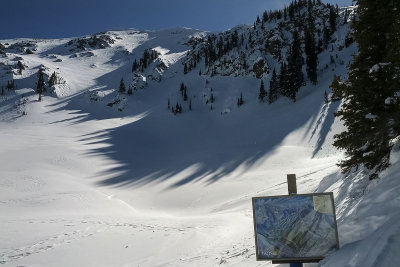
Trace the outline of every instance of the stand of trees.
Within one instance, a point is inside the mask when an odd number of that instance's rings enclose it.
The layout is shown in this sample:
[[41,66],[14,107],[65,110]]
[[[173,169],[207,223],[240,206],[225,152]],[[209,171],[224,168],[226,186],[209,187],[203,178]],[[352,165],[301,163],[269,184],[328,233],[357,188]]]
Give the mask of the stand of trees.
[[362,165],[371,171],[370,179],[377,178],[380,172],[389,166],[390,153],[393,145],[390,140],[400,135],[400,96],[399,92],[400,84],[400,2],[389,0],[376,1],[370,0],[357,0],[359,16],[358,20],[353,23],[354,36],[359,48],[359,52],[350,66],[347,80],[342,81],[336,76],[331,85],[334,95],[343,99],[342,107],[336,114],[344,123],[347,128],[344,132],[336,135],[334,143],[336,147],[345,151],[347,158],[339,163],[344,173]]

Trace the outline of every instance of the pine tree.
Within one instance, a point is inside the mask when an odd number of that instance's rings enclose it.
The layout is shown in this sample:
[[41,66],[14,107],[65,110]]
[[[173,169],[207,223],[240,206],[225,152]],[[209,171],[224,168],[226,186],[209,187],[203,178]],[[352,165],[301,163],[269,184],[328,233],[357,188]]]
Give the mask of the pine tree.
[[270,82],[269,91],[268,100],[270,104],[276,101],[278,97],[278,93],[279,87],[278,80],[275,68],[273,70],[272,76]]
[[135,59],[132,66],[132,72],[136,71],[139,67],[139,64],[138,64],[136,59]]
[[17,65],[19,69],[18,72],[21,76],[22,73],[22,70],[25,70],[25,66],[23,64],[19,59]]
[[305,32],[305,43],[306,63],[306,67],[307,75],[310,80],[313,84],[317,84],[317,75],[318,57],[316,49],[315,40],[313,32],[309,29],[308,28]]
[[297,93],[299,89],[304,83],[304,78],[302,70],[303,58],[301,48],[301,44],[298,32],[295,30],[292,35],[293,39],[290,49],[287,61],[288,61],[287,74],[288,83],[287,92],[286,96],[291,99],[295,102]]
[[323,32],[323,40],[322,44],[323,43],[322,47],[326,49],[329,43],[330,39],[331,33],[330,29],[325,26],[324,25]]
[[268,15],[267,11],[264,11],[263,14],[262,18],[263,22],[267,22],[268,20]]
[[187,88],[186,85],[184,89],[183,100],[186,101],[188,100],[187,92]]
[[330,29],[330,33],[333,34],[336,30],[336,22],[337,14],[335,8],[333,6],[329,5],[329,19]]
[[128,95],[132,95],[133,91],[132,92],[132,87],[130,86],[127,92]]
[[186,87],[184,83],[182,82],[181,82],[180,86],[180,90],[179,88],[182,98],[184,96],[184,92]]
[[344,172],[349,172],[354,167],[364,166],[371,171],[370,179],[377,178],[379,173],[389,166],[390,152],[393,145],[389,140],[400,135],[400,97],[398,93],[400,86],[400,48],[400,11],[400,2],[388,0],[379,1],[367,0],[358,0],[359,19],[353,25],[355,40],[358,44],[359,52],[350,66],[347,80],[343,82],[336,78],[331,85],[334,95],[342,97],[343,103],[336,116],[341,118],[347,128],[344,132],[335,135],[334,145],[340,149],[345,150],[347,158],[339,163]]
[[56,74],[57,73],[53,72],[49,79],[48,83],[49,87],[51,87],[55,85],[56,84],[57,76],[56,78]]
[[39,96],[38,100],[41,101],[43,92],[45,91],[45,83],[43,75],[43,70],[41,69],[40,68],[38,72],[38,76],[37,87],[36,85],[37,92],[39,95]]
[[289,97],[289,87],[287,71],[287,66],[285,62],[282,62],[280,67],[279,80],[278,85],[279,83],[279,94],[286,97]]
[[267,96],[267,93],[264,87],[264,83],[263,80],[261,80],[260,87],[259,97],[258,97],[261,103],[262,102],[263,102],[265,97]]
[[237,103],[238,107],[242,106],[244,103],[243,96],[241,92],[240,97],[240,99],[239,97]]
[[119,90],[120,93],[125,93],[126,89],[123,79],[124,78],[121,78]]

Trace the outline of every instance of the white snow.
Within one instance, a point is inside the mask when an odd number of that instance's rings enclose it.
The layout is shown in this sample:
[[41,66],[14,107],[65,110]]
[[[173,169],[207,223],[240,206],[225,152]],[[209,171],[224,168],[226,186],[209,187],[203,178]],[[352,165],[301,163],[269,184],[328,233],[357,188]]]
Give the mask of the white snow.
[[[332,146],[333,135],[343,130],[343,124],[332,116],[339,107],[339,102],[324,103],[323,96],[332,79],[332,71],[321,72],[318,86],[303,87],[295,104],[284,98],[271,105],[257,102],[259,80],[251,77],[201,77],[196,70],[184,76],[180,59],[188,48],[184,44],[186,37],[205,34],[194,30],[180,28],[158,32],[112,31],[117,41],[109,48],[93,51],[93,57],[69,57],[63,45],[69,40],[38,41],[36,54],[20,55],[29,67],[21,76],[14,75],[19,89],[0,98],[0,265],[9,266],[272,266],[271,262],[256,262],[251,202],[253,196],[287,194],[286,173],[297,173],[298,193],[334,192],[338,219],[341,248],[321,262],[320,266],[393,266],[399,262],[400,238],[400,210],[399,147],[395,146],[391,166],[378,181],[370,182],[362,170],[345,177],[335,164],[344,156]],[[128,85],[132,79],[131,66],[133,59],[141,56],[145,48],[156,48],[169,67],[160,82],[147,79],[145,89],[134,91],[132,96],[118,95],[117,90],[122,76]],[[46,94],[39,103],[33,89],[39,64],[49,67],[49,73],[57,70],[66,82],[66,86],[57,88],[57,97]],[[190,113],[180,97],[179,85],[183,80],[187,86],[194,107]],[[179,100],[184,106],[184,113],[176,115],[167,110],[167,98],[173,105]],[[345,61],[354,50],[352,46],[336,53]],[[211,87],[216,98],[212,111],[205,100],[210,94]],[[242,92],[246,103],[238,109],[235,101]],[[116,99],[122,100],[116,109],[106,105]],[[320,62],[329,62],[329,53],[320,55]],[[346,72],[345,66],[339,65],[334,72],[342,74]],[[57,62],[44,54],[55,54],[63,61]]]

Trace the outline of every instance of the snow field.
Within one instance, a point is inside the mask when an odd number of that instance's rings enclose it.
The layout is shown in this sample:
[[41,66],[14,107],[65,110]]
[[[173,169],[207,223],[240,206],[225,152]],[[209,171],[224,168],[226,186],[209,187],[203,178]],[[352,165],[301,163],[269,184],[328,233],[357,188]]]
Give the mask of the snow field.
[[[251,77],[200,77],[196,69],[183,77],[180,59],[188,48],[183,44],[188,35],[204,33],[188,29],[174,29],[157,32],[114,31],[120,38],[110,48],[93,51],[94,56],[69,57],[63,40],[38,42],[38,53],[23,56],[29,67],[17,81],[19,89],[0,101],[0,264],[7,266],[220,266],[271,266],[271,262],[255,262],[251,196],[287,194],[286,173],[297,173],[298,193],[334,191],[342,249],[322,261],[321,266],[389,266],[397,261],[395,250],[399,248],[398,199],[399,186],[397,160],[393,157],[393,167],[384,174],[381,181],[369,183],[361,170],[345,180],[335,164],[344,156],[332,146],[332,137],[344,128],[332,114],[340,107],[338,102],[323,103],[324,90],[328,90],[333,73],[345,74],[345,65],[340,65],[333,71],[329,69],[322,73],[318,86],[303,87],[295,104],[283,98],[272,105],[257,102],[259,81]],[[169,66],[159,82],[149,80],[148,87],[134,92],[130,98],[116,94],[121,76],[128,84],[131,79],[131,65],[133,58],[142,54],[145,48],[156,47]],[[57,88],[56,97],[47,95],[39,103],[32,87],[40,63],[49,68],[49,72],[58,71],[66,81],[65,87]],[[187,84],[194,111],[189,112],[178,91],[180,82]],[[176,116],[166,109],[168,97],[173,105],[178,101],[183,104],[185,112]],[[124,98],[123,111],[106,106],[109,100]],[[212,111],[206,101],[212,89],[216,99]],[[337,53],[342,58],[348,60],[354,46]],[[242,92],[246,104],[238,108],[235,103]],[[322,54],[319,62],[327,62],[330,57]],[[59,62],[47,54],[55,54],[63,61]],[[90,98],[96,92],[96,101]]]

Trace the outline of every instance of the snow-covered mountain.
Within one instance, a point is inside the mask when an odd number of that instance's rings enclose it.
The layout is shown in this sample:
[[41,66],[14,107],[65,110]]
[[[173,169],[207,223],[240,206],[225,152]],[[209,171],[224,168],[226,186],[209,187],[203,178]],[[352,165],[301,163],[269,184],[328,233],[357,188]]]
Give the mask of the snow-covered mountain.
[[[0,85],[4,86],[0,98],[0,262],[6,266],[24,265],[53,266],[212,266],[217,265],[258,266],[255,255],[251,202],[253,196],[286,194],[286,173],[296,173],[300,193],[334,191],[337,205],[340,241],[344,248],[323,261],[322,266],[334,266],[339,259],[346,266],[379,266],[374,263],[366,264],[356,254],[383,236],[381,249],[374,249],[375,260],[388,254],[396,258],[389,245],[399,248],[398,224],[388,224],[398,218],[399,213],[385,214],[399,205],[396,160],[380,181],[369,184],[368,179],[361,171],[355,174],[355,183],[345,179],[336,165],[342,154],[332,147],[332,137],[344,128],[333,116],[341,102],[330,100],[330,84],[334,75],[346,75],[346,66],[358,49],[351,41],[349,22],[354,14],[354,7],[337,9],[317,2],[310,10],[305,1],[299,1],[299,6],[290,11],[268,12],[252,25],[241,25],[222,33],[212,33],[185,28],[156,31],[143,31],[135,29],[110,31],[82,37],[52,40],[32,39],[0,40]],[[261,79],[267,92],[274,68],[279,74],[282,63],[286,63],[292,41],[292,28],[298,29],[303,55],[305,59],[305,25],[310,13],[315,26],[314,36],[318,57],[318,81],[315,85],[307,76],[306,59],[302,66],[304,81],[296,94],[296,102],[284,96],[271,103],[259,99]],[[43,73],[46,89],[39,103],[36,91],[39,72]],[[334,18],[336,29],[331,31],[331,11],[336,11]],[[386,202],[379,213],[375,207]],[[46,81],[55,76],[51,87]],[[377,193],[391,188],[387,194]]]

